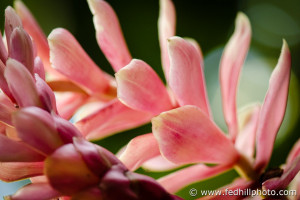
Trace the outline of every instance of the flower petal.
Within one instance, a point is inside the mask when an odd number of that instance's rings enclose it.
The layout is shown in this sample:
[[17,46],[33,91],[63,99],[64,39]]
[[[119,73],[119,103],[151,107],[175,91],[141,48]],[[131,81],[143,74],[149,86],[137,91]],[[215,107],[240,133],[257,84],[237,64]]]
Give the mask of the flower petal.
[[21,20],[12,7],[8,6],[5,10],[5,36],[7,41],[8,49],[9,51],[10,47],[10,38],[11,34],[15,28],[20,27],[22,27],[22,23]]
[[54,111],[52,112],[57,113],[56,102],[55,96],[53,92],[46,82],[41,78],[40,78],[38,74],[35,74],[36,84],[38,94],[42,104],[44,105],[43,107],[49,112]]
[[4,72],[6,67],[4,63],[0,60],[0,87],[3,92],[11,99],[11,101],[15,103],[15,100],[10,91],[6,80],[4,76]]
[[43,169],[44,167],[43,162],[0,162],[0,180],[7,181],[5,182],[10,182],[20,180],[26,178],[42,175],[43,173]]
[[105,174],[113,165],[117,165],[124,168],[124,170],[128,170],[126,168],[115,155],[102,147],[89,142],[82,138],[74,138],[74,142],[73,143],[76,150],[81,154],[82,158],[90,170],[100,178],[104,176]]
[[50,71],[52,75],[53,73],[57,74],[57,72],[53,72],[56,71],[50,66],[49,51],[49,47],[47,39],[41,28],[40,28],[38,24],[28,9],[24,4],[22,1],[15,1],[14,4],[16,11],[20,17],[22,21],[24,29],[26,30],[33,39],[37,47],[37,52],[39,57],[42,59],[48,73]]
[[17,61],[13,59],[8,59],[6,63],[6,66],[4,75],[5,77],[11,92],[16,100],[19,106],[24,107],[29,106],[33,106],[42,107],[42,105],[39,98],[35,84],[35,82],[29,71],[26,69],[24,65]]
[[36,58],[35,56],[34,63],[34,73],[38,74],[41,79],[45,80],[45,71],[43,63],[41,59],[39,59],[41,58],[37,56]]
[[131,140],[128,144],[124,152],[120,155],[119,159],[124,163],[129,170],[134,171],[142,165],[145,161],[154,157],[160,155],[158,144],[152,133],[148,133],[140,136],[138,136]]
[[56,105],[60,116],[65,119],[69,119],[74,115],[75,111],[87,101],[88,97],[86,94],[76,93],[67,92],[65,93],[56,93]]
[[238,84],[239,76],[240,72],[248,51],[250,43],[251,35],[251,30],[250,23],[246,15],[242,13],[238,13],[236,20],[236,25],[235,30],[229,41],[226,46],[223,53],[220,64],[220,82],[222,98],[223,110],[224,115],[228,128],[228,132],[234,141],[238,132],[237,114],[236,107],[236,96]]
[[292,163],[286,168],[280,178],[273,178],[268,180],[263,183],[263,187],[270,190],[281,190],[285,189],[298,173],[300,170],[300,156],[298,156],[298,157],[294,159]]
[[24,143],[12,140],[5,136],[1,134],[0,135],[0,162],[26,162],[43,161],[45,157],[35,151],[24,144]]
[[35,183],[33,184],[29,184],[23,187],[17,191],[14,195],[5,197],[8,200],[24,200],[28,199],[35,200],[47,200],[56,198],[60,196],[61,196],[61,194],[50,186],[48,183]]
[[240,121],[243,117],[244,121],[241,130],[237,136],[235,144],[236,149],[238,149],[241,153],[245,155],[249,158],[253,158],[255,150],[255,144],[256,132],[259,116],[260,106],[256,105],[252,105],[252,106],[247,107],[240,113],[239,117]]
[[2,63],[6,63],[7,57],[8,59],[8,54],[5,44],[4,44],[2,35],[0,32],[0,61],[1,59]]
[[57,28],[52,31],[48,37],[48,40],[50,48],[50,60],[54,68],[67,77],[89,91],[90,92],[103,92],[107,90],[109,86],[109,83],[105,75],[91,59],[83,49],[71,33],[66,30],[61,28]]
[[101,179],[92,173],[84,161],[81,154],[77,151],[73,144],[66,144],[59,148],[45,160],[45,173],[48,178],[49,182],[53,188],[67,195],[71,195],[82,190],[97,184]]
[[62,140],[64,144],[71,143],[73,142],[73,138],[76,137],[82,137],[81,133],[80,133],[74,125],[69,121],[64,119],[59,116],[55,115],[52,115],[55,123],[56,129],[59,134],[59,135]]
[[54,121],[51,115],[47,112],[43,110],[36,107],[29,107],[20,110],[13,115],[13,122],[18,132],[18,136],[26,143],[46,154],[50,154],[57,148],[63,144],[62,140],[59,136],[56,129]]
[[93,139],[97,139],[101,138],[106,137],[116,132],[122,131],[145,124],[147,122],[149,122],[153,115],[145,112],[143,112],[134,110],[122,104],[119,100],[116,99],[106,104],[104,107],[103,107],[94,113],[84,118],[75,124],[82,134],[89,140]]
[[34,64],[33,45],[30,37],[23,28],[19,27],[16,27],[11,34],[9,43],[10,41],[9,57],[10,57],[18,61],[24,65],[33,76]]
[[174,37],[169,38],[168,47],[170,59],[169,85],[173,92],[180,105],[180,106],[187,105],[194,105],[199,107],[207,116],[211,116],[211,113],[207,94],[205,81],[202,64],[203,64],[202,56],[194,45],[194,44],[179,37]]
[[167,39],[175,35],[176,17],[175,9],[174,5],[171,0],[160,0],[160,9],[158,22],[159,40],[161,52],[161,56],[162,64],[165,76],[168,81],[169,75],[169,71],[170,63],[168,54],[167,49]]
[[292,149],[289,153],[286,163],[288,165],[292,163],[294,159],[300,155],[300,138],[294,145]]
[[102,51],[116,72],[123,67],[128,64],[131,60],[131,56],[128,49],[117,17],[114,11],[111,7],[106,1],[100,0],[88,0],[89,7],[94,17],[93,18],[94,24],[96,31],[96,37],[99,45]]
[[152,129],[154,135],[158,141],[161,152],[168,160],[177,164],[185,164],[202,162],[211,163],[231,163],[236,161],[239,157],[238,153],[231,142],[222,132],[207,116],[202,110],[194,106],[184,106],[161,114],[158,116],[152,119]]
[[0,101],[0,121],[3,122],[8,125],[12,125],[12,121],[11,117],[12,113],[16,110],[11,106],[9,106],[5,104],[5,103],[1,101],[2,99]]
[[161,155],[154,157],[150,159],[143,163],[142,168],[148,171],[159,172],[171,170],[175,169],[181,166],[173,163],[168,160]]
[[118,98],[127,106],[137,110],[147,111],[153,113],[155,116],[163,111],[168,110],[172,108],[172,104],[169,97],[167,90],[163,83],[153,69],[146,63],[141,60],[133,59],[129,64],[120,70],[115,75],[117,83],[117,88]]
[[269,161],[271,156],[274,143],[276,136],[281,124],[284,117],[287,101],[288,92],[290,76],[291,62],[290,52],[287,44],[284,40],[283,45],[280,57],[276,67],[273,72],[269,81],[269,88],[266,95],[264,102],[261,109],[257,131],[256,142],[256,159],[255,168],[259,171],[265,168]]
[[230,165],[221,165],[213,167],[209,167],[203,164],[197,164],[177,171],[170,174],[159,179],[158,178],[158,182],[169,192],[174,193],[190,184],[210,178],[211,178],[225,172],[231,168],[233,167]]

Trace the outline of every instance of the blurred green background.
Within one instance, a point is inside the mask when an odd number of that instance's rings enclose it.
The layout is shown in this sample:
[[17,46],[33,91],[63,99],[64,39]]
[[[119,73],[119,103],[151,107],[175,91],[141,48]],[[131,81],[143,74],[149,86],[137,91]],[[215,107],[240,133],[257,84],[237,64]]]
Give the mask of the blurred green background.
[[[252,26],[253,34],[250,51],[242,73],[238,97],[238,103],[239,107],[247,103],[255,101],[262,101],[267,88],[269,76],[279,57],[283,37],[288,41],[292,55],[292,77],[287,115],[276,143],[276,147],[273,153],[270,167],[277,166],[284,162],[287,154],[294,143],[299,137],[300,126],[299,117],[299,90],[298,81],[300,74],[300,0],[289,0],[285,1],[277,0],[204,0],[193,1],[173,0],[176,8],[177,18],[177,35],[183,37],[191,37],[198,41],[202,49],[205,59],[205,72],[209,96],[215,119],[219,126],[226,131],[222,117],[218,81],[218,65],[223,48],[233,32],[235,18],[238,11],[244,12],[249,18]],[[53,0],[49,1],[43,0],[24,0],[24,2],[32,12],[47,36],[55,27],[62,27],[71,31],[83,47],[97,64],[105,71],[111,74],[115,73],[101,52],[96,42],[92,16],[85,0]],[[128,46],[134,58],[142,59],[152,66],[164,80],[161,67],[157,28],[157,23],[159,8],[158,0],[143,1],[139,0],[120,1],[114,0],[108,0],[118,15]],[[101,140],[97,143],[115,152],[133,137],[139,134],[151,132],[151,124]],[[215,188],[230,180],[235,176],[235,172],[230,172],[213,180],[207,181],[192,187],[199,188]],[[0,5],[0,28],[3,32],[4,16],[4,9],[14,2],[10,0],[1,0]],[[179,194],[187,199],[192,198],[187,194],[190,186]],[[157,173],[150,175],[158,177],[163,174]],[[139,172],[148,173],[140,169]]]

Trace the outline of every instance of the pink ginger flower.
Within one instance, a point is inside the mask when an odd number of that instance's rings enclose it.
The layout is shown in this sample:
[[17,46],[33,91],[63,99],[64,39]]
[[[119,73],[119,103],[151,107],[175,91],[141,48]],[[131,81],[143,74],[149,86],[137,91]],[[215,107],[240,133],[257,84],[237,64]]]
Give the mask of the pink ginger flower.
[[[99,68],[91,59],[72,35],[67,30],[60,28],[53,30],[48,37],[48,41],[30,12],[21,1],[17,1],[15,4],[16,9],[21,18],[25,28],[34,39],[37,44],[38,51],[45,64],[46,70],[50,75],[47,82],[56,95],[58,111],[61,116],[68,119],[74,115],[79,108],[83,106],[86,117],[79,121],[76,125],[87,138],[92,139],[97,139],[122,130],[132,128],[150,121],[150,115],[147,113],[133,110],[124,105],[116,99],[116,89],[114,79],[109,75],[99,69]],[[100,0],[88,1],[92,12],[94,13],[97,40],[101,49],[113,67],[116,72],[130,61],[131,57],[127,47],[116,15],[110,5],[104,1]]]
[[[20,2],[16,3],[17,10],[26,25],[28,31],[37,42],[45,59],[50,59],[51,65],[54,69],[64,76],[65,78],[48,81],[49,86],[58,93],[58,112],[65,118],[71,117],[79,107],[83,106],[86,117],[77,122],[76,125],[87,138],[92,139],[98,139],[113,133],[135,127],[150,121],[151,117],[149,113],[134,110],[123,105],[116,97],[116,91],[115,80],[109,75],[101,70],[91,59],[72,35],[67,30],[60,28],[53,30],[48,37],[49,47],[46,40],[34,19],[25,6]],[[115,13],[109,4],[102,0],[92,0],[87,1],[94,16],[94,21],[96,32],[96,36],[99,46],[115,71],[117,71],[130,62],[131,57],[122,33],[118,19]],[[69,97],[64,97],[60,98],[62,92],[65,95],[72,95]]]
[[[283,119],[286,106],[290,73],[290,53],[285,40],[278,63],[270,79],[269,88],[262,106],[254,105],[244,111],[245,116],[243,125],[239,127],[236,108],[236,94],[239,75],[250,44],[251,32],[250,24],[246,16],[240,13],[237,18],[235,31],[225,48],[220,65],[220,78],[224,115],[228,128],[229,136],[225,135],[215,124],[212,119],[206,93],[204,78],[202,71],[203,63],[198,46],[193,45],[187,40],[177,37],[168,38],[168,46],[170,62],[169,75],[167,79],[170,87],[180,107],[173,110],[163,112],[168,107],[160,108],[167,103],[154,103],[160,98],[165,99],[161,91],[165,90],[162,84],[154,78],[151,68],[140,61],[133,61],[116,74],[118,86],[118,97],[129,106],[141,110],[151,110],[154,106],[153,114],[160,114],[152,119],[152,127],[153,133],[140,136],[132,140],[120,156],[121,160],[132,170],[136,169],[146,161],[154,158],[155,163],[165,169],[186,164],[200,163],[183,169],[162,178],[158,181],[169,191],[174,192],[187,185],[216,175],[234,167],[244,178],[234,183],[231,187],[244,188],[269,188],[270,182],[274,183],[273,177],[263,178],[269,171],[264,171],[270,159],[276,135]],[[281,189],[288,185],[300,169],[300,164],[296,155],[292,161],[288,162],[282,175],[276,179],[276,183],[273,189]],[[175,164],[171,165],[164,161],[162,162],[157,159],[161,154],[165,158]],[[151,88],[147,85],[150,76],[156,86]],[[212,163],[218,166],[209,167],[201,163]],[[155,91],[159,91],[156,97]]]
[[[0,173],[2,180],[11,181],[27,178],[31,178],[32,183],[25,186],[19,190],[16,194],[6,197],[6,199],[16,200],[21,199],[50,199],[62,197],[59,199],[108,199],[112,200],[123,199],[146,199],[175,200],[180,198],[169,194],[152,178],[129,171],[111,152],[97,145],[91,143],[82,138],[81,133],[69,122],[57,116],[50,114],[46,111],[36,107],[29,107],[21,109],[13,114],[12,118],[13,124],[21,141],[14,141],[0,134],[0,158],[2,169]],[[22,166],[17,170],[17,166]]]

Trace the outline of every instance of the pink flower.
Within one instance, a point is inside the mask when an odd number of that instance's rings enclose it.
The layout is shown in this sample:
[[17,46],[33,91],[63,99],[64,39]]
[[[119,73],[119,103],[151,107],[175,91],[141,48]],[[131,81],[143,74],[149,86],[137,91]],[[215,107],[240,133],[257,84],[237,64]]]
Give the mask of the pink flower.
[[[250,44],[251,30],[249,22],[246,16],[240,13],[237,18],[235,31],[225,48],[220,65],[220,78],[224,116],[228,127],[229,137],[224,134],[215,124],[212,120],[208,103],[202,69],[203,62],[199,48],[188,41],[177,37],[168,38],[168,49],[170,61],[169,75],[167,79],[174,96],[180,107],[169,111],[167,106],[160,108],[167,103],[155,103],[160,97],[165,98],[161,91],[163,87],[157,80],[152,85],[161,85],[148,88],[147,84],[149,76],[154,81],[151,68],[139,61],[133,61],[116,74],[118,86],[118,97],[129,106],[141,110],[152,110],[154,115],[160,114],[152,119],[153,138],[152,133],[137,137],[130,142],[124,152],[120,154],[120,159],[133,171],[146,161],[159,157],[161,153],[164,158],[178,165],[197,163],[213,163],[218,165],[214,167],[209,167],[202,164],[197,164],[183,169],[158,180],[162,185],[166,187],[168,191],[173,192],[191,183],[214,176],[233,167],[244,177],[253,181],[243,181],[242,185],[253,187],[256,183],[268,185],[268,181],[259,181],[270,159],[276,135],[285,113],[290,73],[290,54],[285,40],[278,63],[270,79],[269,89],[262,107],[255,105],[246,110],[248,116],[243,126],[239,129],[236,107],[236,94],[239,75]],[[287,169],[279,180],[280,184],[287,185],[299,170],[298,162],[296,158],[292,167]],[[165,161],[160,163],[164,167],[169,164]],[[157,97],[154,91],[159,91]],[[133,91],[126,93],[126,89]],[[256,150],[256,156],[253,155]]]
[[13,124],[21,141],[14,141],[0,134],[0,159],[3,170],[0,173],[1,180],[12,181],[27,178],[32,178],[32,184],[27,185],[22,188],[15,194],[5,199],[29,199],[33,198],[40,199],[50,199],[59,197],[77,199],[118,199],[122,198],[127,199],[167,199],[171,200],[180,198],[169,194],[153,179],[149,177],[131,172],[111,153],[105,149],[97,145],[91,143],[83,139],[79,131],[69,122],[57,116],[51,114],[37,107],[27,107],[13,114]]
[[[220,66],[220,77],[224,114],[225,118],[231,138],[228,138],[214,123],[201,108],[187,105],[174,110],[165,112],[152,119],[153,131],[155,138],[157,139],[160,150],[164,157],[177,164],[200,163],[216,163],[218,168],[223,165],[228,165],[234,167],[245,179],[250,180],[241,185],[247,184],[251,188],[260,188],[262,183],[268,185],[264,177],[263,173],[270,159],[276,135],[283,119],[286,106],[290,74],[290,54],[286,42],[284,41],[280,58],[276,67],[272,74],[269,84],[269,89],[259,112],[258,107],[252,110],[251,118],[239,132],[236,114],[236,86],[240,70],[250,42],[243,43],[242,41],[249,41],[245,35],[250,28],[244,16],[239,16],[237,22],[241,21],[244,26],[237,26],[236,31],[231,38],[224,51]],[[287,185],[300,169],[298,160],[296,159],[291,169],[287,169],[281,177],[279,183],[272,189],[280,189],[279,184]],[[172,180],[176,177],[183,176],[180,171],[177,173],[161,179],[161,183],[169,188],[170,191],[179,189],[178,184],[172,184]],[[196,181],[194,177],[190,177],[190,183]],[[187,184],[189,178],[186,178],[184,184]],[[189,169],[183,169],[187,173]],[[249,145],[244,145],[246,141]],[[253,155],[255,149],[256,156]],[[193,170],[194,166],[189,168]],[[215,166],[210,169],[214,170]],[[200,170],[199,173],[204,174]]]
[[[18,1],[15,5],[18,12],[26,29],[34,39],[37,44],[38,52],[46,64],[47,74],[47,83],[56,94],[58,111],[61,116],[68,119],[75,114],[79,107],[86,105],[84,108],[88,116],[78,122],[76,125],[87,138],[94,139],[104,137],[115,132],[134,127],[145,123],[150,120],[150,115],[147,113],[133,110],[125,106],[116,99],[116,92],[115,81],[111,76],[100,70],[98,66],[93,62],[73,36],[66,30],[61,28],[53,30],[47,40],[37,23],[29,11],[22,2]],[[99,46],[110,62],[115,70],[118,70],[129,62],[131,57],[123,37],[117,17],[110,5],[104,1],[89,1],[90,8],[95,16],[95,24]]]

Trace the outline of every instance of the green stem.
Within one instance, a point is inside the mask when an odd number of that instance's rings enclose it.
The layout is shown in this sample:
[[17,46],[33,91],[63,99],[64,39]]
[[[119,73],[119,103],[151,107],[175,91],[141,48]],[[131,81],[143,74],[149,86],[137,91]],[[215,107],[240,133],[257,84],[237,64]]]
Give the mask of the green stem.
[[257,180],[259,176],[253,168],[253,166],[248,159],[241,155],[239,159],[235,165],[234,167],[236,171],[241,175],[239,176],[246,178],[248,180]]

